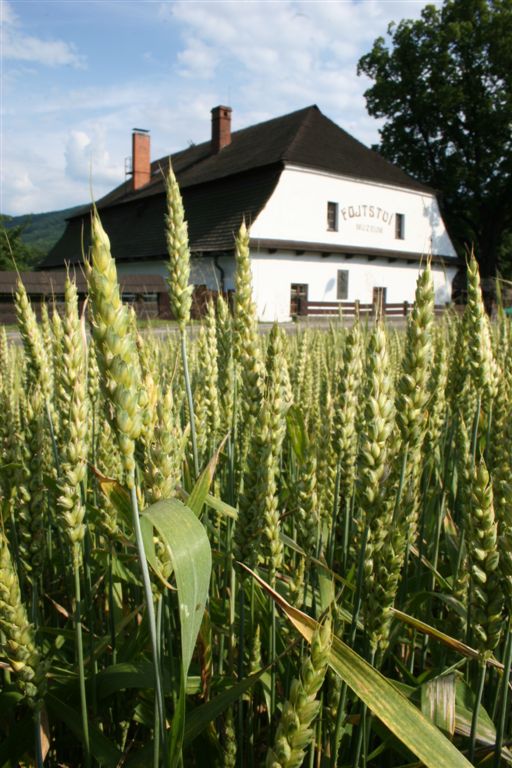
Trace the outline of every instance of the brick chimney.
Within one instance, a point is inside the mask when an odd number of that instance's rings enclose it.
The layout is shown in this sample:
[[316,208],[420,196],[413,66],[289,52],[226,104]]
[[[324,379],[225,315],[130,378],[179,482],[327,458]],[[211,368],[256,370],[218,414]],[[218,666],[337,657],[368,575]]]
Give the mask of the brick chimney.
[[226,106],[217,106],[211,110],[212,118],[212,128],[211,143],[213,152],[216,153],[231,143],[231,108]]
[[135,190],[139,189],[149,183],[151,177],[150,158],[150,138],[149,131],[142,129],[133,129],[132,138],[132,188]]

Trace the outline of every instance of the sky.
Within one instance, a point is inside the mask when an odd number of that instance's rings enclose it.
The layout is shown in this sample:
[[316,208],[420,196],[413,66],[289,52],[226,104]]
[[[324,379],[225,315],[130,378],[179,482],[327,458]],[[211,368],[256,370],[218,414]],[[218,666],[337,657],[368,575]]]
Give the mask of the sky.
[[322,112],[366,145],[378,142],[379,121],[367,116],[363,92],[372,84],[365,76],[357,77],[357,62],[379,36],[385,37],[389,22],[418,17],[426,2],[419,0],[0,0],[1,41],[0,212],[11,215],[58,210],[97,199],[125,180],[125,159],[130,156],[132,128],[150,129],[152,160],[210,138],[210,108],[220,104],[232,107],[232,131],[317,103]]

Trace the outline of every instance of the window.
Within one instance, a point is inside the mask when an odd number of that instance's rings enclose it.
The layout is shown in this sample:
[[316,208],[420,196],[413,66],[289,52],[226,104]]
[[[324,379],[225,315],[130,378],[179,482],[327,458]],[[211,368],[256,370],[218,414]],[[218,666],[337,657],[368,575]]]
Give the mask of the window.
[[337,275],[337,300],[346,300],[348,297],[348,280],[349,274],[348,270],[338,270]]
[[334,202],[327,202],[327,227],[328,231],[338,231],[338,204]]
[[395,238],[403,240],[405,236],[404,233],[405,218],[404,214],[396,213],[395,216]]

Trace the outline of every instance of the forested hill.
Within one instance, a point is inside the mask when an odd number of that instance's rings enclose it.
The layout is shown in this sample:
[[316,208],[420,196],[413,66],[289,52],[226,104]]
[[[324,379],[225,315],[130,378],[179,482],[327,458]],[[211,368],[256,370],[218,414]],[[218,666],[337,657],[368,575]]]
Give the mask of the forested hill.
[[13,217],[5,216],[4,220],[4,224],[7,229],[18,226],[22,228],[22,238],[25,243],[47,251],[51,248],[60,237],[64,231],[66,223],[66,219],[71,216],[83,206],[77,206],[71,208],[55,211],[37,214],[27,214]]
[[[63,234],[66,224],[66,220],[83,206],[77,206],[66,209],[37,214],[27,214],[13,217],[0,214],[0,230],[4,230],[9,240],[10,245],[17,258],[17,263],[30,268],[35,267],[44,259],[51,248]],[[11,269],[10,263],[3,263],[8,257],[4,233],[0,232],[1,237],[0,248],[0,269]]]

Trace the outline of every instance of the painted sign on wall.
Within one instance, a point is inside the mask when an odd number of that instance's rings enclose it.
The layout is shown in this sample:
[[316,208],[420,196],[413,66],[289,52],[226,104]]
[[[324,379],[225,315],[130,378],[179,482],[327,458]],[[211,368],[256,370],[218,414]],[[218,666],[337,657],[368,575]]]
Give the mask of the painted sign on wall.
[[367,218],[379,220],[386,224],[392,224],[394,214],[381,208],[380,206],[361,204],[363,205],[351,205],[341,209],[341,215],[345,221],[356,218]]

